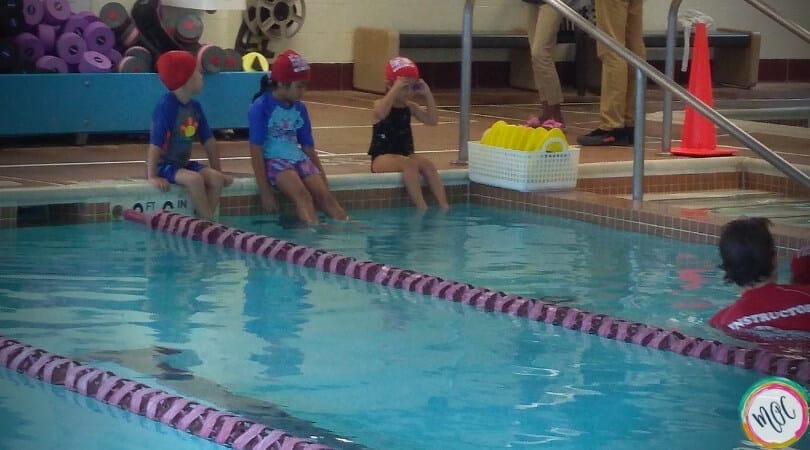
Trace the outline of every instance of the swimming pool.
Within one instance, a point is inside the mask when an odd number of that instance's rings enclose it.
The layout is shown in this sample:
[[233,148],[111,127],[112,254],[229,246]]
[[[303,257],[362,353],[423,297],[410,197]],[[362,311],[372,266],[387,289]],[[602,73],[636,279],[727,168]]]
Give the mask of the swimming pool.
[[[326,436],[351,448],[442,448],[453,449],[517,447],[572,448],[681,448],[702,441],[710,448],[746,447],[735,409],[744,392],[761,374],[613,341],[505,315],[490,314],[465,306],[286,264],[145,230],[139,225],[117,222],[108,224],[1,230],[3,260],[0,266],[0,328],[4,334],[218,406],[272,425],[277,418],[299,435]],[[734,298],[734,290],[719,283],[714,248],[604,229],[580,222],[459,204],[448,214],[416,215],[412,209],[357,211],[353,214],[364,227],[313,232],[258,218],[225,218],[225,223],[306,244],[492,288],[535,297],[554,296],[582,308],[711,337],[703,323],[716,308]],[[14,413],[20,403],[3,397],[1,418]],[[74,428],[92,441],[93,423]]]
[[66,391],[63,387],[47,384],[10,370],[0,369],[0,415],[3,425],[3,432],[0,441],[0,449],[19,449],[52,448],[99,450],[108,449],[137,450],[146,448],[188,450],[219,450],[220,446],[128,412],[73,392]]
[[717,111],[729,118],[780,125],[808,128],[810,128],[810,102],[806,99],[793,99],[788,101],[766,102],[754,102],[754,104],[746,104],[746,102],[737,100],[731,104],[727,104],[725,109],[720,109]]
[[[689,334],[731,342],[726,336],[706,324],[712,313],[733,301],[738,293],[736,287],[723,284],[716,247],[662,239],[651,235],[613,230],[588,223],[532,213],[462,204],[447,215],[433,210],[425,215],[414,215],[411,208],[355,211],[352,216],[362,225],[371,225],[371,230],[313,233],[305,229],[288,227],[276,220],[246,217],[226,217],[222,223],[301,244],[400,267],[416,269],[424,273],[505,292],[535,298],[549,297],[566,305],[666,328],[675,328]],[[780,279],[787,280],[789,263],[785,257],[779,261]]]
[[766,191],[733,189],[729,190],[701,191],[673,194],[648,195],[646,200],[658,203],[694,209],[709,211],[713,213],[731,218],[746,216],[751,217],[767,217],[775,224],[781,224],[799,227],[810,227],[810,198],[793,197]]

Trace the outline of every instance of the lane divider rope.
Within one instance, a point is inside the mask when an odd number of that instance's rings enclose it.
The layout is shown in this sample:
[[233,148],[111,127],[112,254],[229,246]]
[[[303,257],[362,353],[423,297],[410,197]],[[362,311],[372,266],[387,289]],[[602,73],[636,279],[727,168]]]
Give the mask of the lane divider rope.
[[167,211],[147,214],[128,209],[124,214],[125,219],[144,224],[155,230],[310,268],[469,305],[485,311],[505,313],[606,338],[671,352],[686,356],[754,370],[771,375],[786,377],[804,384],[810,384],[810,359],[782,355],[760,348],[747,348],[698,337],[689,336],[679,332],[629,321],[537,299],[508,294],[370,261],[361,261],[351,257],[304,246],[278,239]]
[[106,371],[59,356],[0,335],[0,366],[13,370],[54,385],[61,385],[67,389],[162,423],[177,429],[237,450],[331,450],[331,447],[311,442],[285,432],[184,398],[138,382],[119,377],[110,371]]

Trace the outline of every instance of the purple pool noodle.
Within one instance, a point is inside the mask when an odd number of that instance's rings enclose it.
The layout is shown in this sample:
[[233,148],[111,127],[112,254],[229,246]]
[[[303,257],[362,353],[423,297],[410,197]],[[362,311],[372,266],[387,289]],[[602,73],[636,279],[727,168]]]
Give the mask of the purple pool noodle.
[[118,65],[123,57],[120,52],[118,52],[115,48],[111,48],[104,53],[109,59],[113,66],[113,70],[118,71]]
[[0,366],[10,369],[95,399],[173,427],[181,431],[192,433],[220,444],[241,450],[264,448],[307,450],[329,450],[329,447],[311,442],[238,416],[218,410],[138,382],[121,378],[113,373],[61,357],[5,337],[0,335]]
[[27,62],[34,63],[45,54],[45,48],[42,42],[34,35],[27,32],[22,32],[14,38],[21,58]]
[[70,8],[70,4],[68,0],[44,0],[44,21],[53,25],[59,25],[67,21],[70,17],[71,13]]
[[85,41],[78,35],[74,33],[65,33],[60,35],[56,43],[56,51],[59,57],[63,59],[67,63],[73,65],[79,64],[82,58],[82,56],[87,50]]
[[101,21],[101,19],[91,11],[82,11],[77,13],[76,12],[76,16],[79,16],[85,19],[89,23],[98,22],[96,21]]
[[87,49],[106,54],[109,50],[113,48],[115,44],[115,36],[112,30],[105,24],[103,22],[97,21],[88,24],[84,31],[84,39],[87,45]]
[[52,54],[54,50],[56,41],[57,29],[56,27],[51,25],[45,24],[39,24],[36,28],[36,32],[37,36],[43,44],[45,53],[48,54]]
[[69,69],[67,63],[61,59],[55,56],[49,55],[44,55],[36,61],[35,66],[38,69],[45,72],[64,73],[68,73]]
[[79,63],[79,72],[86,73],[100,73],[109,72],[112,68],[112,64],[107,56],[99,52],[90,50],[83,53],[82,57]]
[[45,13],[44,5],[41,0],[23,0],[23,15],[26,26],[31,30],[41,23],[44,17]]
[[84,37],[84,32],[86,28],[90,23],[89,21],[82,17],[77,15],[73,15],[64,23],[60,29],[61,33],[74,33],[80,36]]

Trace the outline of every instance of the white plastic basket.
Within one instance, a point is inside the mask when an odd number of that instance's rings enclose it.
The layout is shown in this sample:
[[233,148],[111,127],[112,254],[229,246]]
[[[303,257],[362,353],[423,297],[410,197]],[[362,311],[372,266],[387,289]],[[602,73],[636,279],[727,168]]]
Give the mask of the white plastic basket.
[[570,147],[566,150],[561,152],[547,152],[539,151],[529,152],[512,150],[480,144],[476,141],[470,141],[468,145],[469,169],[469,178],[473,182],[525,192],[532,191],[544,191],[567,190],[576,188],[580,148],[576,147]]

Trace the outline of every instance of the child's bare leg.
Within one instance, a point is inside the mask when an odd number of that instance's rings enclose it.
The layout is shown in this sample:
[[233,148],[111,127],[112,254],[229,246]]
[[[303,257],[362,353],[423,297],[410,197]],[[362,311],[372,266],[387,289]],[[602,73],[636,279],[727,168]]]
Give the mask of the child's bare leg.
[[297,215],[301,221],[310,224],[315,224],[319,223],[319,219],[313,203],[313,199],[309,191],[302,181],[299,176],[294,170],[289,169],[281,172],[276,176],[276,186],[281,192],[292,200],[295,206]]
[[441,178],[433,162],[428,159],[418,155],[411,155],[410,158],[415,161],[416,161],[419,168],[419,171],[426,180],[430,189],[440,208],[445,209],[449,209],[445,188]]
[[418,164],[413,160],[408,157],[400,155],[389,154],[376,157],[372,164],[373,171],[378,173],[387,172],[398,172],[402,173],[403,183],[412,201],[417,208],[423,211],[428,209],[426,202],[422,193],[422,189]]
[[202,218],[209,220],[213,220],[214,210],[209,204],[208,198],[206,194],[206,189],[205,182],[202,175],[197,172],[185,169],[179,169],[174,177],[177,184],[185,187],[189,194],[193,207]]
[[220,200],[222,191],[224,187],[225,178],[222,173],[216,170],[206,167],[199,172],[205,183],[205,189],[207,194],[208,204],[212,210],[212,214],[215,213]]
[[330,217],[337,220],[345,220],[349,217],[346,212],[334,197],[329,190],[323,179],[321,174],[314,174],[306,177],[303,181],[319,208],[325,212]]

